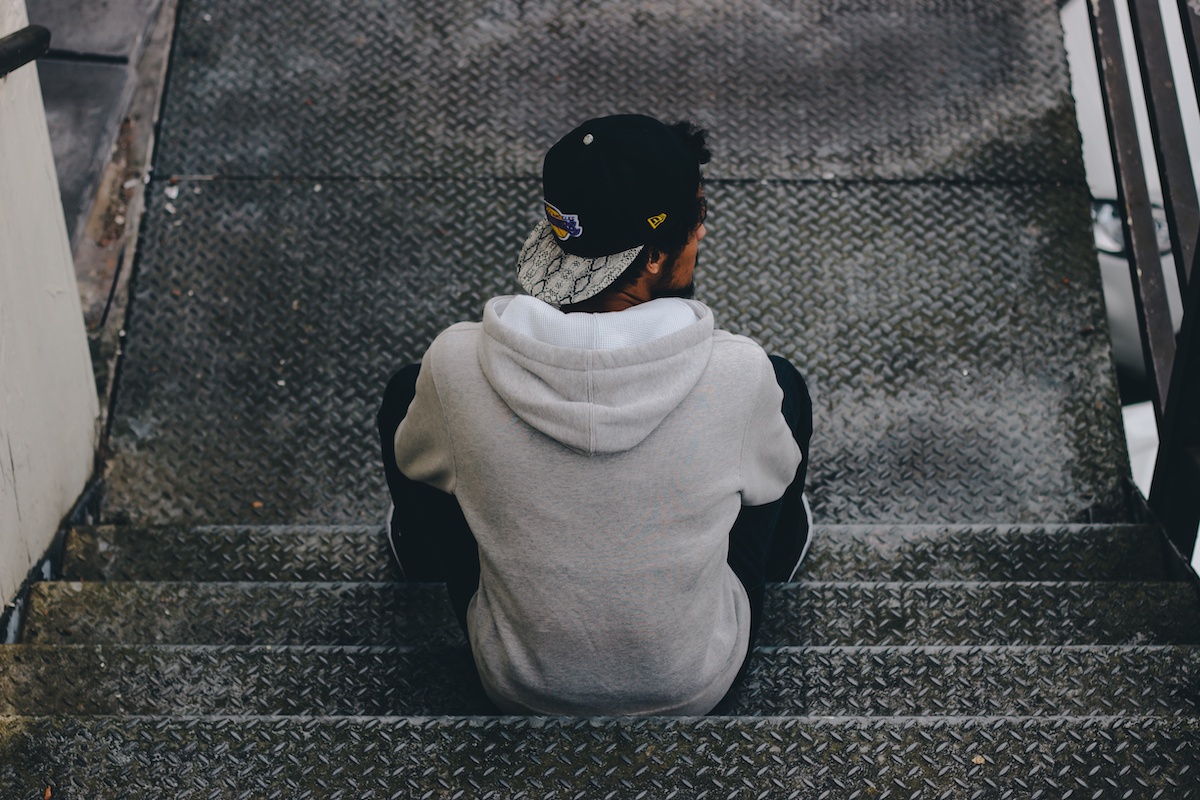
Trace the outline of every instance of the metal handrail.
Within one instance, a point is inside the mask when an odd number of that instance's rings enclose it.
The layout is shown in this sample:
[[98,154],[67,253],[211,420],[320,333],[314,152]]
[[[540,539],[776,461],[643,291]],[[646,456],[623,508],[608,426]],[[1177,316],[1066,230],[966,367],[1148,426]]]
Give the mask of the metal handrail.
[[1170,372],[1175,356],[1175,340],[1168,299],[1162,273],[1156,232],[1142,158],[1128,73],[1123,54],[1114,0],[1094,0],[1088,4],[1093,39],[1117,183],[1118,203],[1123,210],[1122,219],[1134,292],[1134,297],[1147,374],[1157,422],[1161,427],[1169,386]]
[[[1200,517],[1200,282],[1192,265],[1200,252],[1200,213],[1166,41],[1158,0],[1127,0],[1164,203],[1171,234],[1172,253],[1186,312],[1178,341],[1174,336],[1130,91],[1113,0],[1089,0],[1088,7],[1115,169],[1139,324],[1159,435],[1159,450],[1148,505],[1180,552],[1189,558],[1195,548]],[[1200,97],[1200,17],[1189,0],[1177,0],[1194,86]]]
[[1129,5],[1131,23],[1137,50],[1150,127],[1155,144],[1156,157],[1179,285],[1185,287],[1191,274],[1197,237],[1200,232],[1200,216],[1177,92],[1170,62],[1166,35],[1157,0],[1130,0]]
[[0,78],[32,61],[45,55],[49,49],[51,32],[43,26],[31,25],[0,39]]

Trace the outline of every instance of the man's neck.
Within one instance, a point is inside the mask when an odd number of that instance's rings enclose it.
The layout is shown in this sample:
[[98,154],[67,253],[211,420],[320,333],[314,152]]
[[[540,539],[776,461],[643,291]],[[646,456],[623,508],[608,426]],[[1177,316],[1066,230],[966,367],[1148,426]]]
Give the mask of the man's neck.
[[659,270],[652,271],[644,270],[637,280],[613,291],[613,286],[592,297],[578,303],[561,306],[560,310],[566,313],[574,312],[601,313],[625,310],[649,301],[655,298],[655,283],[659,275]]
[[[591,313],[601,313],[621,311],[651,300],[649,296],[642,298],[640,294],[626,291],[612,293],[604,292],[575,304],[561,306],[560,310],[566,313],[578,312]],[[636,288],[638,284],[634,284],[630,289]]]

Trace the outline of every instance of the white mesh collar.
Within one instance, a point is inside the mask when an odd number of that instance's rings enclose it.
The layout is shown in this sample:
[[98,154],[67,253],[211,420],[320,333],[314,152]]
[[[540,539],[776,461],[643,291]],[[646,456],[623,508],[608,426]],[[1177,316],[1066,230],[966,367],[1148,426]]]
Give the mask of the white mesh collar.
[[609,350],[627,347],[655,340],[676,332],[696,322],[699,318],[696,302],[675,298],[659,298],[622,311],[601,313],[565,312],[529,295],[518,295],[500,300],[494,308],[502,324],[519,333],[549,345],[575,349]]

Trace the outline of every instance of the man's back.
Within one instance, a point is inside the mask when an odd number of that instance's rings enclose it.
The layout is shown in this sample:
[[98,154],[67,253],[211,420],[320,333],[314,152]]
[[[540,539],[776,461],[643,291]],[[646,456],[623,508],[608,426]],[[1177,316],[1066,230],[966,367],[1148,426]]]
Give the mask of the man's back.
[[709,158],[703,131],[685,122],[669,126],[646,116],[628,115],[590,120],[550,149],[543,167],[544,214],[517,256],[517,276],[529,296],[492,298],[480,323],[454,325],[434,341],[421,364],[405,367],[390,380],[378,419],[384,465],[392,500],[391,541],[409,579],[445,581],[486,690],[503,711],[551,714],[696,714],[711,711],[742,672],[762,614],[765,581],[790,577],[806,550],[809,526],[802,494],[812,407],[803,379],[790,363],[767,355],[751,340],[714,330],[712,311],[690,299],[707,210],[699,169]]
[[416,398],[395,439],[400,468],[410,477],[454,492],[479,545],[481,574],[478,592],[468,614],[471,642],[485,686],[502,710],[541,713],[704,713],[724,695],[744,659],[751,621],[745,592],[727,564],[728,534],[744,502],[764,502],[780,495],[794,475],[798,451],[778,411],[782,395],[767,357],[753,341],[714,330],[711,312],[699,303],[670,299],[692,311],[693,323],[673,333],[614,350],[565,347],[526,336],[503,323],[508,297],[490,301],[482,324],[456,325],[438,337],[425,358]]

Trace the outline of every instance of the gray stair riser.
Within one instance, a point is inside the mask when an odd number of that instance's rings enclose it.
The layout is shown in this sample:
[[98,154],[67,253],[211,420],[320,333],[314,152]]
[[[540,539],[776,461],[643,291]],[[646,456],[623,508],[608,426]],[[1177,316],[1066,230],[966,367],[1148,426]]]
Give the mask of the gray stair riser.
[[[0,648],[0,715],[330,715],[341,716],[484,715],[496,713],[484,695],[466,647],[423,650],[385,648],[222,648],[186,646],[11,646]],[[769,648],[756,651],[744,683],[714,712],[725,716],[1200,716],[1200,648],[1087,648]]]
[[[1161,536],[1150,526],[1106,525],[1016,526],[817,526],[801,577],[813,580],[877,580],[900,581],[961,580],[1012,581],[1057,580],[1167,580]],[[185,526],[139,527],[100,526],[74,529],[68,535],[63,567],[63,577],[79,580],[310,581],[378,581],[399,578],[381,526]]]
[[1163,537],[1151,526],[1113,525],[1006,526],[1000,525],[929,526],[863,526],[816,526],[817,535],[798,577],[811,580],[842,581],[1169,581]]
[[1200,719],[938,719],[559,719],[171,718],[48,718],[0,717],[0,781],[15,798],[42,798],[48,785],[61,798],[171,797],[192,800],[249,797],[373,800],[377,798],[636,798],[906,798],[1195,798],[1200,792]]
[[762,644],[871,645],[941,644],[946,645],[989,645],[1188,644],[1200,643],[1200,616],[1194,588],[1182,583],[846,583],[782,584],[767,596],[759,640]]
[[173,580],[210,581],[387,581],[401,578],[381,523],[377,526],[110,526],[78,527],[67,532],[62,570],[63,578],[88,581]]
[[[1180,583],[826,583],[773,584],[768,591],[759,645],[985,645],[1200,644],[1200,615],[1192,586]],[[442,587],[393,583],[107,583],[59,582],[34,584],[22,640],[32,644],[77,643],[222,644],[429,646],[462,642]]]

